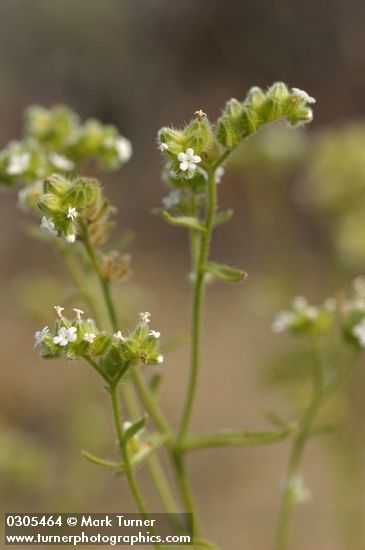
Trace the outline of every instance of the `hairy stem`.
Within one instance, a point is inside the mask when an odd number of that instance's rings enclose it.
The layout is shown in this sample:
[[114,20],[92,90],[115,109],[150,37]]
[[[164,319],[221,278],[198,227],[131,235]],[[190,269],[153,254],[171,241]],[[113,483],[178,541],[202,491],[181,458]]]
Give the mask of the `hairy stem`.
[[[98,277],[113,330],[117,331],[119,327],[118,319],[111,295],[109,281],[105,278],[93,246],[90,240],[86,226],[82,225],[82,235],[85,248],[91,263]],[[157,457],[156,456],[147,458],[147,463],[149,471],[161,500],[167,511],[177,513],[178,509],[176,504],[167,479]],[[133,381],[141,395],[147,410],[161,431],[166,434],[169,429],[168,423],[161,413],[144,382],[137,370],[133,369],[132,374]],[[121,386],[123,401],[131,418],[138,415],[139,408],[134,396],[131,392],[130,386],[125,384]]]
[[205,232],[202,238],[200,252],[195,271],[193,306],[192,329],[191,340],[192,338],[190,378],[184,407],[179,430],[178,438],[179,442],[184,440],[188,432],[191,420],[196,394],[200,365],[201,322],[205,268],[208,258],[213,229],[214,214],[216,213],[217,202],[215,176],[215,170],[208,171],[208,204],[205,225]]

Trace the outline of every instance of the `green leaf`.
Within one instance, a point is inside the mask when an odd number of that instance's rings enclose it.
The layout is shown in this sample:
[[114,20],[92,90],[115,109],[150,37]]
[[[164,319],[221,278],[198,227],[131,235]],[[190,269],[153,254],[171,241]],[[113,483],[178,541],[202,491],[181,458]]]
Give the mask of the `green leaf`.
[[134,423],[125,431],[124,436],[126,442],[130,440],[130,439],[144,428],[147,420],[147,416],[145,414],[142,418]]
[[98,457],[86,451],[82,450],[81,453],[84,458],[90,462],[97,465],[109,468],[115,469],[117,468],[123,470],[125,466],[121,463],[105,460]]
[[232,218],[233,214],[233,209],[229,209],[225,211],[218,212],[215,214],[213,222],[214,226],[217,226],[227,222],[228,221]]
[[205,227],[203,226],[197,218],[193,217],[184,216],[174,217],[170,215],[167,211],[162,211],[162,215],[165,221],[173,225],[187,228],[202,232],[206,231]]
[[285,429],[276,431],[260,432],[250,432],[228,431],[209,434],[193,437],[189,439],[182,445],[181,450],[185,452],[214,447],[235,446],[250,446],[271,444],[288,438],[294,431],[294,427],[289,427]]
[[211,262],[205,266],[205,270],[213,275],[219,279],[229,282],[238,282],[244,279],[247,275],[245,271],[230,267],[230,266],[220,264]]

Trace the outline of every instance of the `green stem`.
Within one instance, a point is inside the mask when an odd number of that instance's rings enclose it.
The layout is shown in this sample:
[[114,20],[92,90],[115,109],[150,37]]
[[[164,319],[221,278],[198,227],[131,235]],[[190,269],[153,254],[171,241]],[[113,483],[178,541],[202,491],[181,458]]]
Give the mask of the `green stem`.
[[300,464],[308,437],[310,433],[311,426],[322,403],[323,395],[322,391],[315,393],[311,402],[303,417],[294,441],[287,471],[283,493],[282,502],[278,525],[275,550],[285,550],[288,546],[290,525],[293,512],[296,501],[296,496],[293,490],[292,482],[299,473]]
[[278,550],[286,550],[288,547],[290,526],[294,508],[296,503],[296,496],[293,491],[291,483],[299,473],[299,471],[306,444],[311,434],[313,424],[319,410],[326,400],[338,391],[348,376],[354,364],[354,357],[351,357],[349,362],[339,370],[335,379],[326,385],[323,385],[323,374],[322,370],[318,364],[314,366],[314,388],[318,387],[314,392],[313,397],[300,423],[297,435],[295,436],[286,476],[281,508],[278,524],[275,549]]
[[144,501],[131,465],[129,455],[127,448],[127,444],[124,438],[123,429],[121,424],[119,398],[117,385],[111,385],[109,386],[112,403],[114,419],[120,450],[125,464],[125,470],[131,491],[137,504],[139,511],[144,519],[148,519],[147,508]]
[[198,379],[200,364],[201,317],[204,284],[205,266],[208,258],[213,228],[214,215],[216,211],[217,202],[215,176],[215,170],[208,171],[208,204],[205,225],[206,230],[202,238],[199,258],[196,266],[194,286],[193,309],[192,332],[191,368],[187,394],[178,436],[178,439],[181,443],[187,435],[192,415],[193,407],[195,401]]
[[[84,224],[81,228],[84,245],[92,265],[97,275],[102,289],[110,320],[113,330],[117,331],[119,327],[118,319],[111,295],[109,281],[105,279],[98,259],[89,237],[87,228]],[[146,408],[149,413],[162,433],[167,434],[171,437],[171,433],[169,425],[167,421],[162,414],[153,397],[146,386],[140,374],[136,369],[132,369],[132,378]],[[166,477],[157,457],[155,456],[148,458],[147,463],[151,476],[154,481],[156,488],[162,502],[168,511],[173,511],[177,513],[178,509],[171,491]],[[122,385],[122,394],[128,412],[132,417],[137,414],[138,406],[131,392],[131,388],[126,385]]]
[[89,234],[87,228],[85,224],[81,224],[81,231],[85,248],[88,255],[91,263],[98,277],[103,294],[109,317],[114,331],[118,331],[118,322],[115,309],[113,305],[111,294],[109,281],[104,275],[102,268],[95,252],[95,250],[90,240]]

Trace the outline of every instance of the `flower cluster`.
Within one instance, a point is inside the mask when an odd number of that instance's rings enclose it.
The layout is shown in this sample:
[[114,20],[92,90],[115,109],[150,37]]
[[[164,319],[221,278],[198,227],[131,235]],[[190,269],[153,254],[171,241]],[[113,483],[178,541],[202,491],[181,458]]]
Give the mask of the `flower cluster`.
[[6,185],[12,185],[16,183],[28,184],[40,181],[54,173],[70,173],[87,161],[94,159],[105,169],[115,169],[129,160],[132,154],[132,147],[130,141],[120,135],[114,126],[101,124],[98,120],[88,120],[82,124],[76,113],[64,106],[59,106],[49,109],[36,106],[27,109],[24,137],[21,141],[13,141],[0,154],[0,182]]
[[228,101],[222,115],[215,125],[211,125],[205,113],[201,110],[195,111],[195,118],[182,129],[163,127],[158,134],[158,147],[165,160],[163,179],[173,191],[163,199],[163,206],[180,215],[191,216],[191,194],[195,195],[194,206],[203,207],[207,188],[208,172],[215,169],[216,163],[220,164],[215,171],[216,183],[220,183],[225,168],[219,162],[219,158],[225,150],[234,148],[264,125],[285,117],[292,126],[312,121],[312,111],[309,105],[316,101],[305,92],[297,88],[288,89],[284,83],[276,83],[265,92],[257,87],[251,89],[243,102],[233,99]]
[[90,228],[91,237],[96,234],[95,242],[100,242],[106,238],[112,226],[108,216],[112,213],[112,208],[103,196],[99,182],[91,178],[77,178],[73,179],[58,175],[53,175],[44,182],[42,191],[37,199],[37,207],[42,212],[41,228],[45,233],[53,237],[60,236],[70,243],[74,243],[79,232],[79,223],[85,222]]
[[264,125],[280,119],[285,118],[291,126],[295,126],[312,121],[313,116],[312,111],[308,104],[315,103],[315,99],[310,96],[304,91],[297,88],[288,89],[285,84],[278,82],[265,91],[258,87],[254,87],[250,89],[245,100],[242,103],[235,99],[229,100],[222,115],[218,121],[218,129],[217,133],[219,142],[228,148],[234,148],[244,139],[256,132]]
[[336,305],[336,301],[331,298],[327,299],[322,306],[314,306],[309,304],[306,298],[299,296],[293,299],[292,310],[281,311],[277,314],[272,324],[272,330],[277,333],[288,332],[295,334],[320,335],[325,333],[332,327]]
[[93,319],[83,319],[84,312],[78,308],[74,308],[75,318],[70,320],[63,315],[64,307],[56,306],[57,319],[53,331],[47,326],[35,333],[35,345],[40,347],[42,357],[46,358],[63,357],[73,361],[79,357],[92,358],[96,363],[101,373],[108,379],[118,378],[120,374],[125,372],[129,367],[140,364],[153,365],[163,364],[163,357],[160,352],[159,347],[160,333],[149,328],[150,313],[140,313],[140,320],[136,327],[129,334],[123,335],[120,330],[113,334],[99,331]]

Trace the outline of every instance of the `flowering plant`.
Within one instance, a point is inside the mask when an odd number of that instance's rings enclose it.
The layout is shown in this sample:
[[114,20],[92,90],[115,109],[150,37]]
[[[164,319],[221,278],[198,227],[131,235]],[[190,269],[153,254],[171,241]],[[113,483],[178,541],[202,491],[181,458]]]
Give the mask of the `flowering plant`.
[[[105,126],[93,119],[83,123],[70,109],[60,106],[50,109],[34,107],[27,110],[24,138],[11,143],[0,155],[0,181],[7,186],[20,184],[19,205],[39,216],[41,231],[35,232],[37,236],[48,240],[61,254],[94,318],[84,318],[83,310],[75,306],[73,319],[64,316],[64,307],[55,306],[57,317],[53,330],[46,326],[34,335],[44,359],[64,357],[71,362],[81,357],[104,381],[111,401],[121,460],[109,461],[84,451],[85,458],[95,464],[115,470],[125,475],[140,512],[146,519],[149,513],[136,474],[136,465],[146,463],[166,511],[175,512],[182,508],[194,516],[194,549],[218,548],[203,538],[193,495],[186,470],[186,456],[189,452],[211,447],[264,445],[292,438],[293,450],[283,490],[283,505],[280,517],[276,549],[283,550],[287,547],[290,517],[294,504],[308,497],[299,470],[305,443],[312,434],[314,420],[321,405],[339,386],[349,368],[330,369],[316,361],[313,371],[314,397],[298,426],[282,421],[272,431],[254,432],[231,430],[195,436],[190,435],[190,425],[193,414],[201,364],[201,333],[204,290],[208,281],[220,280],[233,283],[243,281],[247,274],[241,269],[210,260],[210,250],[214,229],[231,218],[232,210],[218,210],[218,189],[230,154],[265,125],[283,119],[292,127],[312,121],[311,105],[316,101],[302,90],[277,83],[265,90],[253,87],[243,101],[230,99],[216,123],[212,124],[202,110],[196,111],[192,120],[181,129],[163,127],[158,134],[158,147],[164,159],[163,178],[168,190],[159,210],[167,223],[188,230],[191,246],[191,280],[193,292],[190,375],[179,426],[175,434],[158,401],[159,376],[154,377],[151,384],[147,384],[141,367],[158,368],[164,361],[160,346],[160,333],[150,328],[150,313],[142,312],[136,326],[129,333],[121,326],[111,291],[111,282],[129,275],[129,256],[105,245],[112,229],[115,210],[104,195],[104,190],[96,179],[79,175],[85,163],[97,162],[102,169],[117,169],[131,157],[132,145],[112,126]],[[357,350],[365,346],[365,293],[363,289],[345,306],[332,298],[319,307],[310,306],[304,298],[295,298],[292,310],[280,313],[272,324],[275,332],[288,332],[306,337],[316,348],[326,335],[340,325],[344,338]],[[99,281],[110,323],[108,330],[101,328],[97,305],[87,283],[89,270],[95,273]],[[180,498],[177,502],[159,460],[160,447],[166,447],[176,477]],[[155,430],[146,432],[147,414]],[[139,395],[143,411],[136,399],[135,392]]]

